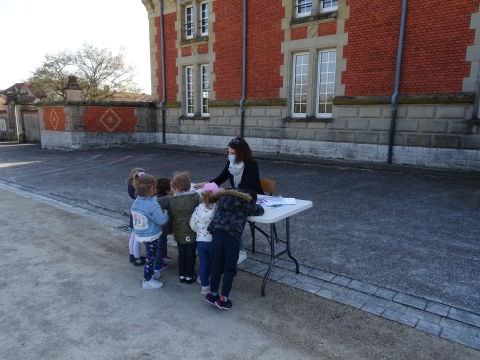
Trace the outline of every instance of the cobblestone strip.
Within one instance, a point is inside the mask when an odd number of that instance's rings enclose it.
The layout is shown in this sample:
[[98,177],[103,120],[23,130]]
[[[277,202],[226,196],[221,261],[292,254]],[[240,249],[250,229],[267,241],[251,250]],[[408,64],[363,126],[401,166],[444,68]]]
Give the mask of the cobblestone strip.
[[[401,292],[378,286],[321,270],[300,265],[300,274],[295,274],[293,262],[281,259],[277,261],[270,275],[270,280],[320,296],[327,299],[336,301],[384,318],[409,326],[428,333],[461,343],[476,349],[480,349],[480,315],[461,309]],[[238,266],[241,270],[258,275],[263,277],[268,267],[269,259],[263,254],[255,253],[249,259]]]

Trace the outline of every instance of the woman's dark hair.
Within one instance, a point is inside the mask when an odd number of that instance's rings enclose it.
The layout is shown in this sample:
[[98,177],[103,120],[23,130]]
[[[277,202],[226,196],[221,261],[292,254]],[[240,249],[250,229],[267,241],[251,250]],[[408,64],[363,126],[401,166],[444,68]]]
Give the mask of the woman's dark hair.
[[235,150],[236,154],[236,161],[238,162],[242,162],[242,161],[246,163],[252,160],[252,153],[250,148],[248,144],[243,138],[238,137],[234,138],[228,143],[228,147],[229,147]]
[[166,178],[160,178],[158,179],[157,180],[157,196],[167,196],[171,189],[170,186],[170,179]]

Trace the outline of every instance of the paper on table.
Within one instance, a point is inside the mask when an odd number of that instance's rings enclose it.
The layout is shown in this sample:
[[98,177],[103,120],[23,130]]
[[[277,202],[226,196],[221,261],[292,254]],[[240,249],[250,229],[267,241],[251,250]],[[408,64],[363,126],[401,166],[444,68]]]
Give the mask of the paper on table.
[[296,203],[296,199],[294,198],[285,198],[280,196],[278,197],[274,196],[258,195],[257,202],[258,204],[269,207],[273,207],[287,205],[295,205]]

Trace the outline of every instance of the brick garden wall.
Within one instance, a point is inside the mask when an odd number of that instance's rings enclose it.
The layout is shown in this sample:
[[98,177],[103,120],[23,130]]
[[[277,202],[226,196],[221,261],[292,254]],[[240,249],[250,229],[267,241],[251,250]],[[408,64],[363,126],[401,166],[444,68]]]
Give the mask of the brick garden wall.
[[64,108],[60,106],[45,106],[43,109],[44,128],[47,130],[56,131],[64,131],[65,129],[66,118]]

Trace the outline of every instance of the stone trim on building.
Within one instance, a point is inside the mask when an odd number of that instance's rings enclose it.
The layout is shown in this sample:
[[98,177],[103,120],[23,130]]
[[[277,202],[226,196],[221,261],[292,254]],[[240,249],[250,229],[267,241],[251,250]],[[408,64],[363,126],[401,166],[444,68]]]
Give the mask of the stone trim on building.
[[[480,80],[480,4],[477,12],[471,15],[470,28],[475,31],[474,43],[467,47],[466,60],[468,62],[470,62],[470,72],[469,77],[465,78],[463,82],[463,86],[462,90],[465,92],[472,92],[474,93],[478,91],[478,83]],[[480,96],[480,94],[476,95]]]
[[[308,22],[307,38],[292,40],[292,30],[296,25],[291,22],[293,18],[294,5],[294,0],[281,0],[285,10],[285,17],[282,24],[282,28],[284,31],[284,40],[281,45],[281,50],[284,55],[284,63],[280,70],[283,81],[283,85],[280,90],[279,97],[286,99],[286,105],[290,116],[291,110],[293,59],[294,54],[300,52],[309,52],[309,86],[307,100],[307,117],[315,116],[315,112],[317,80],[318,52],[321,50],[336,49],[335,96],[343,96],[345,93],[345,87],[342,83],[342,74],[346,69],[346,62],[343,56],[343,49],[348,43],[348,36],[345,32],[345,23],[349,16],[349,8],[344,0],[338,1],[338,9],[335,13],[335,16],[323,18]],[[336,20],[336,34],[320,36],[318,33],[318,28],[321,24],[330,22]],[[316,11],[314,7],[312,14]]]

